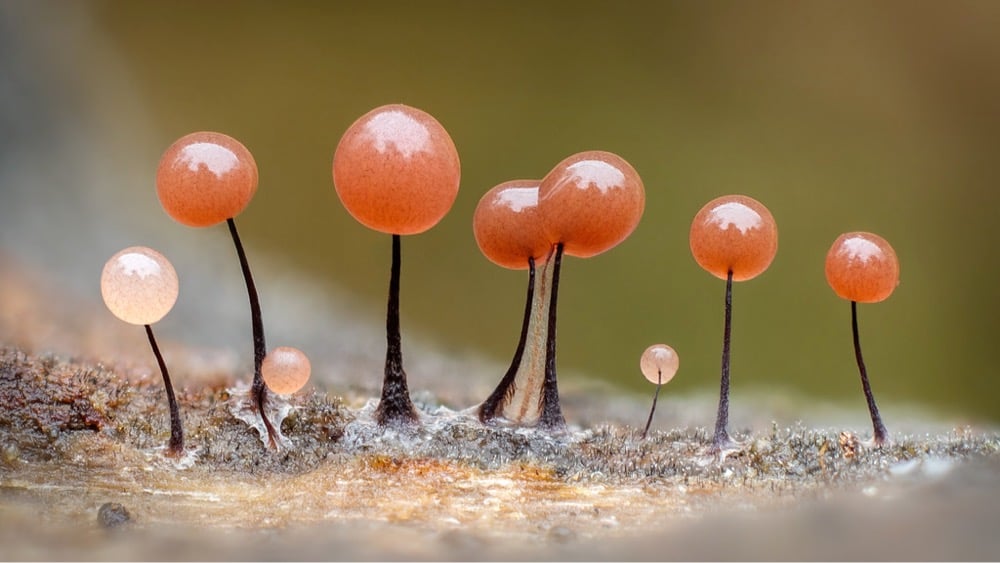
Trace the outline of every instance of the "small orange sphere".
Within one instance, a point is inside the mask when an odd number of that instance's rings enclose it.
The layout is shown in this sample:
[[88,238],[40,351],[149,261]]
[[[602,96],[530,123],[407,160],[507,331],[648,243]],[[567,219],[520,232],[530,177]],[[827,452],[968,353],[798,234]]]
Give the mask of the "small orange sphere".
[[500,266],[512,269],[525,269],[529,266],[528,259],[533,257],[537,263],[545,260],[552,245],[543,230],[538,205],[538,180],[513,180],[495,186],[480,199],[473,216],[473,230],[479,248],[488,259]]
[[255,193],[258,183],[258,170],[254,158],[246,147],[235,139],[225,134],[213,132],[197,132],[186,135],[174,142],[161,157],[156,176],[157,194],[164,209],[175,221],[191,227],[208,227],[236,216],[246,208]]
[[458,154],[451,137],[437,120],[423,111],[397,103],[379,107],[367,113],[352,124],[338,143],[333,160],[333,178],[336,191],[346,209],[359,222],[370,228],[384,233],[405,235],[423,233],[439,222],[450,209],[457,196],[460,178],[460,164]]
[[586,258],[602,253],[623,241],[635,230],[644,211],[645,195],[642,180],[630,164],[615,154],[603,151],[586,151],[571,156],[563,160],[543,179],[539,188],[539,204],[545,230],[552,244],[563,243],[565,254]]
[[679,369],[679,359],[673,348],[664,344],[656,344],[650,346],[645,350],[640,359],[640,369],[644,376],[653,384],[664,384],[671,380]]
[[774,259],[777,250],[778,236],[776,224],[769,210],[755,199],[741,195],[728,195],[714,199],[708,203],[696,214],[690,229],[689,242],[692,253],[697,263],[708,272],[721,279],[726,280],[731,269],[734,282],[752,279],[766,270]]
[[302,388],[309,379],[311,372],[311,365],[309,359],[301,350],[291,347],[283,346],[272,349],[265,357],[261,365],[261,374],[267,387],[277,394],[286,395],[294,393]]
[[123,249],[111,257],[104,266],[101,277],[101,293],[107,307],[116,317],[130,324],[141,325],[153,324],[163,318],[172,308],[177,300],[179,287],[177,274],[171,263],[162,254],[148,247],[137,246]]
[[864,232],[852,232],[840,235],[833,244],[826,257],[825,270],[827,281],[836,294],[844,299],[865,303],[873,303],[882,301],[889,297],[899,283],[899,264],[895,251],[886,240],[875,234]]

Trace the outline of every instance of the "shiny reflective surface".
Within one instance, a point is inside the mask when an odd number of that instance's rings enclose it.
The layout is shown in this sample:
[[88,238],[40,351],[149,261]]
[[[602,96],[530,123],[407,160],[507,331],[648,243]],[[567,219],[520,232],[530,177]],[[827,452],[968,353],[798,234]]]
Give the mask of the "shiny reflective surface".
[[848,300],[867,303],[872,303],[882,301],[889,297],[899,283],[899,264],[895,251],[887,241],[878,235],[866,232],[852,232],[840,235],[829,250],[825,263],[825,272],[828,283],[837,295]]
[[354,218],[369,228],[391,234],[416,234],[430,229],[449,211],[458,194],[460,175],[459,157],[452,139],[440,123],[427,113],[412,107],[397,104],[376,108],[355,121],[343,135],[335,151],[333,163],[333,181],[340,200]]
[[539,206],[544,218],[544,227],[552,243],[563,242],[566,254],[579,257],[590,257],[608,250],[621,242],[635,230],[644,211],[645,193],[642,181],[635,169],[621,157],[605,151],[588,151],[573,155],[559,163],[543,180],[539,188]]
[[640,359],[640,369],[647,380],[654,384],[662,384],[666,383],[672,379],[676,373],[679,367],[679,358],[673,348],[664,344],[655,344],[650,346],[645,350]]
[[544,231],[538,207],[538,180],[513,180],[495,186],[480,199],[473,216],[473,230],[477,244],[484,255],[495,264],[512,269],[528,269],[528,258],[534,257],[537,265],[545,260],[552,245]]
[[204,227],[213,225],[240,214],[253,198],[258,182],[258,170],[255,160],[247,148],[237,140],[225,134],[213,132],[195,132],[178,139],[165,152],[161,158],[156,174],[157,193],[164,210],[175,220],[187,226]]
[[299,349],[285,346],[281,346],[273,349],[266,355],[261,366],[261,371],[264,381],[269,389],[275,393],[285,395],[294,393],[302,388],[307,382],[311,373],[311,364],[307,356]]
[[760,213],[753,208],[737,202],[727,202],[711,209],[708,214],[707,221],[713,223],[718,229],[725,230],[733,226],[740,231],[740,234],[745,236],[753,229],[761,229],[764,224],[764,220]]
[[754,278],[766,270],[773,260],[777,250],[778,238],[776,224],[769,210],[755,199],[741,195],[728,195],[714,199],[701,208],[692,222],[689,237],[690,249],[697,263],[703,268],[720,279],[727,279],[729,270],[733,270],[733,281],[742,281]]
[[163,318],[172,308],[177,300],[179,287],[177,275],[172,265],[162,254],[148,247],[130,247],[118,252],[107,261],[101,274],[101,293],[107,307],[116,317],[130,324],[143,325],[152,324]]

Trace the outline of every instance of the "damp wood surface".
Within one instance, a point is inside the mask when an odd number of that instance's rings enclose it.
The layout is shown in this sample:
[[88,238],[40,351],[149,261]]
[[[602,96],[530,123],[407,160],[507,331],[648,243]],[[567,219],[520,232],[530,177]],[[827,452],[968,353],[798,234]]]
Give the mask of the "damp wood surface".
[[771,423],[736,429],[744,447],[722,458],[709,453],[710,433],[683,411],[673,417],[665,412],[645,441],[640,436],[645,404],[622,398],[636,422],[580,420],[576,414],[609,399],[570,387],[566,396],[571,427],[559,433],[480,423],[467,409],[471,396],[442,401],[431,391],[415,395],[422,422],[418,427],[381,429],[373,420],[374,399],[358,390],[337,394],[318,384],[291,398],[281,427],[292,446],[274,452],[238,414],[246,401],[247,375],[172,351],[175,363],[194,373],[178,391],[189,453],[178,461],[164,456],[170,426],[160,375],[140,361],[90,354],[38,352],[40,336],[58,343],[116,338],[118,328],[48,324],[45,315],[61,301],[16,273],[0,267],[0,336],[0,536],[3,559],[283,558],[287,559],[708,558],[996,558],[1000,552],[991,528],[1000,512],[1000,436],[991,429],[933,423],[908,426],[919,431],[894,433],[892,446],[874,450],[863,445],[870,429]]

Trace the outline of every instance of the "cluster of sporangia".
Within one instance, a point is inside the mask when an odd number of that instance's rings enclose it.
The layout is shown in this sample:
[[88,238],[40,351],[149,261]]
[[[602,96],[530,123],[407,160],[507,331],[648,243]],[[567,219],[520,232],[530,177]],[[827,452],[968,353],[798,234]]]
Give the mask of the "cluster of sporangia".
[[[634,231],[644,210],[645,196],[642,181],[632,166],[616,154],[590,150],[567,157],[540,180],[516,180],[503,183],[485,193],[474,212],[473,229],[479,248],[488,259],[505,268],[528,270],[527,300],[520,338],[510,366],[494,391],[476,410],[480,421],[557,429],[566,425],[559,404],[556,374],[556,312],[561,260],[564,255],[588,258],[614,248]],[[419,416],[411,401],[402,362],[399,316],[400,236],[422,233],[435,225],[450,210],[459,189],[460,165],[454,142],[439,122],[425,112],[401,104],[373,109],[353,123],[340,140],[333,159],[333,183],[342,203],[355,219],[372,229],[392,235],[392,262],[387,315],[387,348],[381,398],[374,415],[379,424],[418,424]],[[271,447],[279,447],[278,435],[264,409],[269,393],[291,394],[303,387],[311,373],[308,358],[296,348],[280,347],[267,352],[258,297],[234,219],[248,204],[257,189],[258,173],[252,154],[238,141],[220,133],[198,132],[182,137],[167,149],[159,164],[156,181],[160,202],[170,217],[187,226],[206,227],[226,221],[241,264],[250,300],[254,352],[253,405],[263,420]],[[752,279],[767,269],[777,251],[777,229],[769,209],[750,197],[730,194],[709,202],[695,216],[690,232],[690,246],[697,264],[726,283],[720,402],[712,447],[717,451],[735,446],[728,433],[732,282]],[[166,367],[149,326],[170,311],[179,293],[177,275],[168,260],[152,249],[131,246],[109,259],[102,274],[102,293],[109,310],[125,322],[143,325],[164,378],[171,416],[170,455],[183,453],[183,433],[178,408]],[[885,240],[867,232],[844,233],[835,241],[826,258],[826,278],[838,296],[851,301],[855,352],[874,427],[874,443],[879,446],[888,440],[870,388],[858,341],[856,303],[884,301],[897,286],[899,269],[895,253]],[[660,387],[676,374],[679,356],[666,344],[649,346],[640,359],[641,372],[658,387],[643,436],[652,420]]]

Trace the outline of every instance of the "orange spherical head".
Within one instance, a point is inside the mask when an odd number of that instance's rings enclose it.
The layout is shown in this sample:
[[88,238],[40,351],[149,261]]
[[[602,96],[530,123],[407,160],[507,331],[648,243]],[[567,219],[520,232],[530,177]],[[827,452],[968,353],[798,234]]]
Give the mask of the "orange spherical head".
[[875,234],[864,232],[852,232],[840,235],[836,240],[826,256],[825,271],[828,283],[838,296],[848,300],[865,303],[873,303],[882,301],[889,297],[899,283],[899,264],[895,251],[886,240]]
[[171,310],[177,300],[179,287],[177,274],[171,263],[160,253],[150,248],[138,246],[123,249],[110,258],[104,266],[101,277],[101,293],[107,307],[118,318],[128,323],[138,325],[150,325],[159,321]]
[[258,169],[253,157],[246,147],[235,139],[225,134],[213,132],[197,132],[186,135],[174,142],[161,157],[156,176],[157,193],[164,210],[176,221],[191,227],[208,227],[236,216],[246,208],[255,193],[258,183]]
[[512,269],[526,269],[529,265],[528,258],[534,258],[537,263],[543,261],[548,255],[551,245],[542,227],[541,217],[538,208],[538,180],[515,180],[502,183],[489,190],[479,201],[473,217],[473,230],[479,248],[488,259],[500,266]]
[[712,275],[725,280],[731,269],[734,281],[749,280],[764,272],[772,262],[777,250],[778,235],[775,221],[769,210],[755,199],[741,195],[728,195],[711,200],[696,214],[690,229],[689,242],[692,253],[697,263]]
[[539,188],[539,207],[542,214],[544,228],[552,244],[562,243],[566,254],[585,258],[599,254],[619,244],[635,230],[644,211],[645,197],[642,180],[630,164],[617,155],[602,151],[588,151],[575,154],[562,161],[543,179]]
[[372,229],[386,233],[404,235],[421,233],[433,227],[449,211],[457,196],[460,178],[460,164],[458,154],[451,137],[437,120],[423,111],[397,103],[376,108],[355,121],[344,134],[336,149],[333,161],[333,179],[337,193],[348,212],[359,222]]
[[277,394],[286,395],[294,393],[301,389],[309,379],[311,372],[311,364],[307,356],[300,349],[284,346],[274,348],[268,352],[263,361],[261,367],[262,376],[268,388]]

